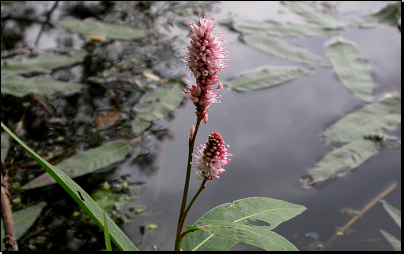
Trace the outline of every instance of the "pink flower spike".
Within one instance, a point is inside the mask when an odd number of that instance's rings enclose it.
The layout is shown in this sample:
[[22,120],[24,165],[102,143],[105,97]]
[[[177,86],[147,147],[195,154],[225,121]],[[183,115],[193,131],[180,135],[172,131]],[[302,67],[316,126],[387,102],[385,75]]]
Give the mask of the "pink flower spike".
[[[227,67],[228,53],[224,47],[225,42],[220,35],[220,37],[213,33],[213,29],[217,26],[213,23],[213,17],[209,21],[207,17],[200,17],[200,26],[194,23],[190,24],[191,31],[190,35],[191,41],[185,48],[187,51],[183,61],[186,63],[187,67],[192,73],[196,80],[196,84],[191,86],[186,87],[184,92],[189,99],[193,102],[196,107],[196,113],[199,120],[203,119],[206,124],[208,119],[207,110],[210,104],[219,102],[217,99],[218,95],[212,92],[214,86],[219,80],[217,74],[223,69]],[[223,86],[220,82],[217,89],[221,89]],[[195,85],[198,89],[194,87]]]
[[191,164],[200,172],[197,172],[196,177],[201,180],[209,180],[220,179],[219,175],[226,171],[223,167],[228,164],[232,161],[226,157],[229,157],[233,155],[228,153],[225,147],[225,143],[221,135],[216,132],[212,132],[205,144],[198,147],[194,155],[196,159]]

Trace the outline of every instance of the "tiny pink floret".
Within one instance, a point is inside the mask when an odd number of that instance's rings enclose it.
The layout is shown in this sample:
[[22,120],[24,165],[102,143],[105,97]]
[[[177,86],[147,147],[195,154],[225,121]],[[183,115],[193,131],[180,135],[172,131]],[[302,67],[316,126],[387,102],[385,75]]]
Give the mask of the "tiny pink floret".
[[[218,94],[213,92],[214,86],[219,80],[217,74],[223,69],[227,67],[227,56],[228,52],[223,48],[224,40],[211,33],[216,26],[213,22],[213,18],[209,20],[205,17],[200,19],[200,27],[194,23],[190,24],[191,31],[190,35],[191,41],[185,48],[187,51],[183,61],[187,64],[187,68],[191,71],[196,80],[196,84],[188,86],[184,89],[184,92],[189,99],[193,102],[197,109],[196,111],[198,119],[203,119],[206,124],[208,120],[207,111],[210,104],[218,102]],[[215,89],[217,90],[224,87],[219,81],[219,86]]]

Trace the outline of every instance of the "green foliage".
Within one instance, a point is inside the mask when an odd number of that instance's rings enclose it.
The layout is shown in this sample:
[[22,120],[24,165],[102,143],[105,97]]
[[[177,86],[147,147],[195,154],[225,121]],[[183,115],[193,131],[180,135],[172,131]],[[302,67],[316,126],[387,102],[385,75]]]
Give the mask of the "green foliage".
[[184,100],[185,96],[183,93],[184,83],[177,81],[171,80],[164,83],[159,87],[152,92],[145,100],[138,110],[135,119],[132,123],[132,131],[135,133],[139,133],[143,131],[149,127],[153,121],[164,118],[166,116],[180,105],[180,103]]
[[265,69],[252,73],[242,75],[228,82],[227,85],[234,90],[242,92],[260,89],[269,87],[281,84],[300,77],[308,74],[313,72],[311,70],[293,67],[287,67],[283,68],[277,67],[275,68],[271,68]]
[[57,24],[69,30],[83,34],[85,36],[100,36],[112,39],[123,40],[138,40],[145,37],[146,33],[143,29],[135,28],[128,26],[108,23],[95,20],[92,19],[80,20],[73,18],[67,18],[57,22]]
[[[44,201],[33,206],[31,206],[13,213],[12,214],[14,229],[15,237],[17,240],[29,229],[39,216],[45,204]],[[3,226],[3,222],[1,219],[1,250],[3,251],[5,250],[5,246],[4,242],[5,232]]]
[[246,33],[264,32],[269,35],[287,37],[309,37],[324,36],[329,35],[335,33],[331,30],[327,30],[317,26],[311,26],[298,24],[294,24],[274,22],[268,22],[246,21],[241,21],[237,20],[232,24],[232,28],[239,32]]
[[342,83],[349,89],[357,96],[361,99],[365,101],[370,101],[372,95],[373,89],[373,84],[370,67],[366,59],[362,55],[354,44],[344,40],[340,39],[333,43],[328,45],[328,54],[331,60],[335,70]]
[[366,28],[371,27],[382,24],[391,25],[397,25],[398,23],[401,19],[401,3],[399,2],[393,2],[395,3],[390,3],[379,11],[365,16],[363,18],[356,22],[360,27],[362,27]]
[[83,85],[77,83],[60,81],[49,78],[37,77],[29,78],[25,78],[21,76],[17,75],[4,75],[7,76],[1,79],[1,94],[9,94],[13,95],[17,97],[21,97],[25,96],[29,94],[39,94],[43,95],[64,92],[69,92],[78,91],[83,88]]
[[[383,203],[382,202],[384,208],[399,227],[401,228],[401,211],[387,203],[385,200]],[[401,241],[399,240],[389,233],[381,229],[380,230],[380,231],[386,239],[391,245],[395,251],[401,251]]]
[[283,1],[284,4],[290,9],[303,17],[308,21],[312,23],[322,27],[326,29],[340,29],[344,26],[340,22],[328,14],[321,10],[317,8],[314,4],[310,2],[296,1]]
[[[61,186],[83,209],[100,228],[104,231],[103,211],[89,195],[85,191],[63,172],[50,164],[38,155],[27,146],[16,136],[2,123],[1,124],[2,128],[25,149],[29,155],[41,165]],[[137,250],[136,246],[129,239],[113,221],[107,216],[109,230],[112,240],[120,250]]]
[[350,142],[355,140],[362,139],[367,136],[381,133],[383,129],[390,129],[397,126],[401,121],[401,94],[389,94],[381,100],[366,106],[361,109],[342,118],[335,123],[324,132],[323,136],[326,142]]
[[[274,199],[259,197],[254,197],[237,200],[232,203],[225,203],[213,209],[204,215],[191,227],[186,228],[193,231],[185,236],[182,245],[182,250],[227,250],[238,242],[242,242],[251,245],[267,250],[297,250],[295,246],[282,237],[271,231],[281,223],[286,221],[302,213],[306,208],[302,206],[293,204],[283,201]],[[269,226],[258,226],[250,224],[249,221],[258,221],[267,223]]]
[[273,55],[291,60],[300,62],[308,64],[312,64],[322,66],[330,66],[330,64],[325,60],[306,49],[285,41],[260,33],[256,33],[252,34],[244,35],[244,41],[248,44],[260,50]]
[[103,211],[103,221],[105,226],[104,229],[104,235],[106,247],[106,251],[112,251],[111,243],[110,240],[110,236],[108,228],[108,223],[106,214],[104,208]]
[[2,132],[1,135],[1,161],[4,162],[7,157],[10,146],[9,136],[6,132]]
[[324,181],[337,174],[343,173],[347,171],[357,167],[369,158],[375,154],[379,151],[379,145],[375,141],[367,140],[356,140],[344,146],[337,148],[329,153],[319,162],[317,166],[310,171],[310,182],[307,184],[313,184],[319,182]]
[[[73,156],[55,165],[57,168],[66,174],[71,178],[73,178],[90,173],[122,160],[129,153],[130,147],[130,142],[121,140],[108,143],[96,148],[90,149],[84,152]],[[25,189],[25,190],[45,186],[56,182],[49,174],[45,173],[30,182],[20,188]]]

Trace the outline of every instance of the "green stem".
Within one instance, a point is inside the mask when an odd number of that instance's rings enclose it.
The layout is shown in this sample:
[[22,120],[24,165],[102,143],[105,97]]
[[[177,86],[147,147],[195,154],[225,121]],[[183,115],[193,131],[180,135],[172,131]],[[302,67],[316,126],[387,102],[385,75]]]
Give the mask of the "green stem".
[[186,202],[188,193],[190,176],[191,174],[191,167],[192,155],[194,147],[194,144],[199,127],[200,123],[202,119],[198,118],[196,123],[195,130],[192,136],[193,137],[189,139],[189,151],[188,156],[187,171],[184,188],[182,203],[180,211],[177,229],[176,235],[175,246],[174,250],[179,252],[181,245],[181,240],[182,242],[181,233],[182,227],[186,216],[183,216],[186,210]]

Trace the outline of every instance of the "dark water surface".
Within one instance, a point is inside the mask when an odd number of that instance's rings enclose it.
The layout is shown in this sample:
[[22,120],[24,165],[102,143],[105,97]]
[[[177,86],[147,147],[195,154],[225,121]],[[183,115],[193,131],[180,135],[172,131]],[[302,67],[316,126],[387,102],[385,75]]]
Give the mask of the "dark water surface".
[[[198,146],[206,141],[209,134],[214,131],[219,132],[230,147],[228,151],[233,154],[232,160],[219,180],[209,181],[188,215],[185,225],[191,225],[205,213],[223,203],[249,197],[268,197],[306,206],[307,210],[302,214],[278,226],[274,231],[288,239],[300,250],[312,250],[331,239],[338,228],[342,228],[352,217],[340,212],[345,208],[361,210],[394,182],[398,187],[384,199],[401,211],[401,149],[384,149],[354,170],[311,187],[304,187],[299,181],[332,149],[332,145],[326,145],[320,136],[325,129],[344,116],[359,109],[366,104],[350,92],[339,80],[333,69],[303,64],[269,55],[243,43],[238,38],[238,33],[221,24],[233,19],[261,21],[268,20],[305,24],[305,20],[278,2],[249,2],[217,2],[209,13],[216,21],[217,27],[215,31],[225,35],[229,53],[228,67],[218,75],[223,84],[243,73],[252,72],[270,66],[293,66],[314,69],[313,73],[282,85],[263,90],[237,93],[227,88],[221,91],[221,104],[210,105],[208,124],[201,124],[195,144]],[[107,179],[116,179],[128,173],[128,181],[143,182],[139,197],[128,203],[123,209],[124,214],[131,207],[142,207],[149,216],[130,218],[132,222],[121,227],[140,250],[173,250],[175,233],[182,196],[187,160],[189,127],[196,121],[194,105],[188,100],[174,112],[172,120],[158,122],[168,129],[169,138],[150,138],[147,150],[155,145],[149,156],[153,156],[152,170],[133,164],[134,155],[117,166]],[[395,89],[401,92],[401,33],[395,26],[379,26],[367,29],[346,26],[334,36],[305,38],[281,38],[303,47],[326,59],[326,42],[339,36],[357,44],[371,64],[374,84],[374,97],[378,99]],[[350,233],[336,239],[326,250],[393,250],[378,229],[382,229],[401,239],[401,232],[379,202],[350,228]],[[153,68],[163,74],[171,75],[186,74],[188,85],[193,81],[184,64],[178,61],[184,53],[183,47],[188,43],[187,31],[174,25],[168,33],[181,39],[174,40],[176,61],[161,61],[155,64]],[[332,15],[346,23],[385,6],[385,2],[333,2],[337,11]],[[50,31],[41,38],[40,47],[44,48],[57,46]],[[152,223],[159,225],[155,230],[148,230],[143,236],[139,232],[139,226]],[[199,189],[200,181],[191,177],[190,196]],[[27,40],[32,42],[39,28],[32,25],[32,31],[28,32]],[[388,133],[401,139],[401,126]],[[247,245],[239,244],[232,248],[238,250],[255,249]],[[196,16],[184,22],[189,23],[199,20]],[[166,62],[172,63],[168,69]]]

